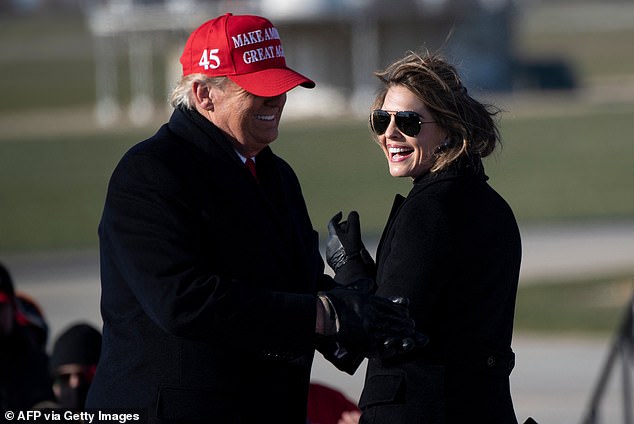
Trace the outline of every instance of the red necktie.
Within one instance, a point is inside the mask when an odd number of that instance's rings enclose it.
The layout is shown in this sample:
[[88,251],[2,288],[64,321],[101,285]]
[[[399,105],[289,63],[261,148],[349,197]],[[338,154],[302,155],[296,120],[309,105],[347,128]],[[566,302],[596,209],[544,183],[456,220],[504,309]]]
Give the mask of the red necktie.
[[258,180],[255,163],[253,159],[251,158],[247,158],[245,162],[245,165],[249,170],[257,182]]

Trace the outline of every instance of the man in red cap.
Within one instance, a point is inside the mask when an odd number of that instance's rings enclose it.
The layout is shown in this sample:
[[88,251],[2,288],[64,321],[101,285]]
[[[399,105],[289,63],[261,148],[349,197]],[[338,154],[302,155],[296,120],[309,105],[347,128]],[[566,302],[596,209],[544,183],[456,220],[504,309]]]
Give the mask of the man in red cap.
[[348,358],[343,347],[353,345],[368,356],[392,354],[383,348],[386,339],[410,340],[414,328],[404,306],[348,288],[336,287],[332,279],[323,274],[324,266],[297,178],[291,167],[268,147],[276,139],[287,92],[297,86],[312,88],[315,82],[287,67],[279,33],[266,18],[227,14],[204,23],[190,35],[181,58],[183,77],[170,96],[174,111],[169,121],[153,136],[128,150],[112,174],[99,230],[101,259],[103,337],[102,354],[88,395],[87,408],[128,408],[140,410],[152,422],[256,423],[305,424],[310,370],[316,347],[343,369],[359,358]]

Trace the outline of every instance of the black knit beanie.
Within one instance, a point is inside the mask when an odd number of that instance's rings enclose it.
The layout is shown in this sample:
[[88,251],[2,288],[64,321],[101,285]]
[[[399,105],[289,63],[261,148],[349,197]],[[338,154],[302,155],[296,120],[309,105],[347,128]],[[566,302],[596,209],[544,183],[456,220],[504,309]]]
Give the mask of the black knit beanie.
[[51,369],[54,369],[62,365],[71,364],[92,365],[96,365],[99,359],[101,348],[101,336],[100,332],[90,325],[82,323],[72,326],[62,333],[57,339],[54,345],[50,363]]

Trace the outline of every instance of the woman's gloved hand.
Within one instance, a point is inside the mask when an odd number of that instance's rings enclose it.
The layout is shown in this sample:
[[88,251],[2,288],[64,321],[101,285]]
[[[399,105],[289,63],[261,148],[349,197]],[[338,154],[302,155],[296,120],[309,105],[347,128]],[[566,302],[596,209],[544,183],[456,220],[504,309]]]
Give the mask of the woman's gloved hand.
[[336,325],[330,327],[331,331],[323,335],[333,338],[343,346],[367,357],[378,357],[386,359],[404,354],[418,346],[426,344],[427,338],[415,330],[415,322],[409,317],[408,300],[401,298],[388,299],[370,294],[366,291],[353,289],[349,287],[337,287],[331,290],[319,293],[319,297],[326,300]]
[[329,235],[326,248],[326,261],[331,268],[335,273],[334,280],[341,284],[348,284],[363,278],[375,279],[376,269],[375,263],[366,248],[361,238],[359,214],[355,211],[350,212],[346,221],[341,222],[342,212],[340,211],[328,222],[328,229]]

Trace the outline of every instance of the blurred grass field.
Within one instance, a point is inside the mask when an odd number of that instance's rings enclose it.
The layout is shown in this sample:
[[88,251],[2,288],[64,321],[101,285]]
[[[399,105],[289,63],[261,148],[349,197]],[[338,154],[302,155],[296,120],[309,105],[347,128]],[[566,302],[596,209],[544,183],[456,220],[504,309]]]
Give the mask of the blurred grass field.
[[609,276],[578,281],[545,281],[533,284],[520,284],[516,303],[515,326],[520,331],[536,333],[554,333],[576,335],[584,334],[598,336],[614,332],[622,322],[631,307],[629,302],[634,292],[634,276]]
[[[629,219],[634,217],[634,199],[632,195],[634,143],[625,135],[631,127],[633,107],[624,106],[609,110],[580,112],[573,115],[509,118],[502,121],[504,147],[485,162],[491,183],[511,204],[519,220],[524,223],[576,219]],[[151,135],[155,129],[144,129],[46,136],[42,135],[9,140],[0,138],[0,212],[0,251],[88,247],[96,246],[96,229],[108,179],[119,157],[131,145]],[[315,228],[324,235],[327,220],[338,211],[359,210],[364,230],[370,237],[379,236],[396,193],[407,194],[412,181],[390,177],[381,151],[371,140],[364,121],[340,122],[293,122],[283,125],[280,138],[272,145],[273,149],[292,164],[299,176]]]
[[[97,228],[109,175],[123,152],[137,142],[153,134],[157,127],[135,128],[125,125],[111,130],[89,129],[94,98],[94,81],[91,42],[79,17],[0,20],[0,160],[0,254],[66,249],[97,248]],[[634,220],[634,139],[634,96],[631,82],[634,75],[634,55],[630,55],[634,28],[597,33],[558,33],[556,37],[542,31],[519,34],[519,44],[525,57],[563,56],[574,65],[580,78],[581,91],[523,97],[500,97],[491,101],[507,111],[500,116],[504,147],[484,162],[492,185],[509,201],[522,225],[547,221]],[[371,139],[364,120],[338,119],[282,122],[280,138],[272,146],[275,152],[287,159],[298,173],[315,227],[324,238],[327,220],[337,211],[359,210],[365,235],[378,238],[396,193],[407,194],[411,181],[389,177],[384,157]],[[517,305],[517,327],[533,331],[611,331],[619,320],[632,288],[632,279],[626,276],[609,275],[604,278],[574,283],[546,281],[522,286]],[[126,82],[120,81],[121,98],[126,99]],[[58,118],[75,113],[71,120]]]

